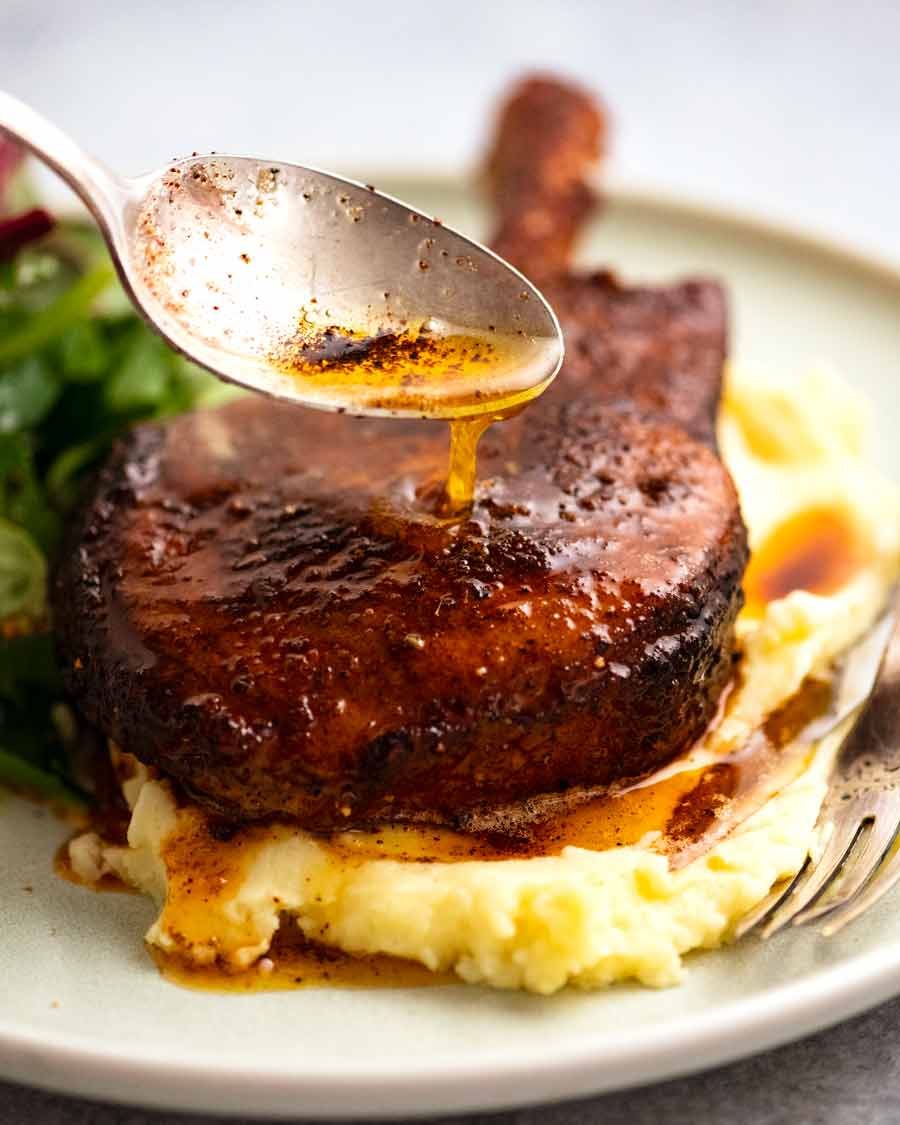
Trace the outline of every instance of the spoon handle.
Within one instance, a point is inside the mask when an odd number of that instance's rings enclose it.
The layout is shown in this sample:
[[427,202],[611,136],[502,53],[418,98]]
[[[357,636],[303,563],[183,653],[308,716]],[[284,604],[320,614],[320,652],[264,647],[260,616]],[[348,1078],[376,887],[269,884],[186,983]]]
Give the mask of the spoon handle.
[[126,183],[117,177],[97,160],[82,150],[69,136],[27,105],[7,93],[0,91],[0,129],[23,145],[61,177],[77,194],[96,218],[108,239],[121,231],[122,211],[127,195]]

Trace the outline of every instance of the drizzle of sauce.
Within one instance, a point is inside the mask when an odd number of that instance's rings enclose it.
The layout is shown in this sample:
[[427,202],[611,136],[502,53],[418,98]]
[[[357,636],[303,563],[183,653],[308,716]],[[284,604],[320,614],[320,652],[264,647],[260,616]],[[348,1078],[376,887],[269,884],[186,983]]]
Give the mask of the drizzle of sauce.
[[826,712],[832,698],[832,684],[810,679],[792,699],[774,713],[745,745],[707,764],[665,771],[622,789],[597,793],[574,791],[531,803],[526,813],[499,819],[495,830],[460,832],[444,828],[397,824],[381,826],[376,832],[345,832],[331,837],[330,846],[355,859],[387,858],[425,863],[483,860],[491,861],[557,855],[570,846],[596,851],[636,844],[652,835],[654,848],[667,855],[675,867],[704,850],[796,776],[806,764],[810,748],[800,743],[789,753],[784,752],[808,724]]
[[833,594],[849,581],[871,555],[871,549],[852,513],[842,508],[816,507],[794,514],[775,529],[753,554],[745,575],[744,584],[748,608],[759,611],[767,604],[796,590],[802,590],[821,595]]
[[[161,918],[163,926],[184,940],[186,944],[202,946],[208,939],[209,929],[208,913],[229,890],[243,880],[248,866],[273,830],[263,825],[248,825],[233,833],[220,831],[220,826],[200,808],[191,806],[180,810],[178,828],[165,842],[162,852],[168,875],[166,900]],[[237,944],[252,943],[256,933],[250,922],[237,919],[229,919],[230,939]]]
[[66,841],[58,848],[54,858],[54,871],[57,876],[73,884],[99,892],[138,893],[135,889],[127,884],[116,875],[112,873],[104,874],[100,879],[88,881],[79,876],[73,866],[69,848],[71,839]]
[[350,858],[371,860],[381,858],[423,863],[447,863],[471,860],[497,861],[559,855],[568,845],[598,851],[637,843],[650,833],[663,833],[680,801],[690,799],[706,770],[685,770],[668,778],[616,792],[594,795],[572,792],[557,800],[535,803],[531,822],[519,818],[511,830],[463,832],[445,828],[403,824],[385,825],[372,832],[349,831],[331,838],[330,845]]
[[[686,758],[653,776],[614,791],[561,793],[460,831],[417,824],[389,824],[367,832],[349,831],[321,838],[323,845],[351,864],[380,858],[423,863],[450,863],[471,860],[497,861],[556,855],[571,846],[597,851],[647,842],[678,868],[707,850],[801,772],[811,751],[797,735],[830,706],[832,686],[810,679],[746,744],[712,760]],[[355,956],[309,941],[289,919],[284,920],[268,955],[243,972],[230,971],[217,962],[202,966],[155,950],[151,951],[165,978],[186,987],[241,992],[304,987],[418,987],[452,980],[413,962],[388,956]],[[277,824],[223,825],[196,807],[181,812],[194,818],[188,831],[180,830],[165,848],[170,887],[166,910],[168,927],[192,943],[209,935],[206,914],[209,904],[242,878],[247,864],[282,826]],[[749,604],[762,605],[797,588],[828,594],[841,586],[865,559],[865,547],[850,514],[835,508],[810,509],[786,521],[757,551],[746,578]],[[124,841],[125,818],[118,790],[120,779],[108,766],[98,772],[97,787],[105,797],[92,825],[106,840]],[[63,877],[78,883],[65,847],[57,856],[56,871]],[[484,416],[466,420],[476,432],[471,447],[461,458],[474,457],[474,443],[492,419]],[[105,891],[129,889],[116,878],[108,875],[92,887]],[[460,444],[468,440],[464,429],[453,437]],[[713,726],[728,710],[726,699]]]
[[[832,685],[811,679],[742,746],[712,760],[692,764],[691,757],[639,782],[614,791],[561,793],[496,818],[494,823],[459,831],[417,824],[390,824],[368,832],[351,831],[320,838],[325,846],[351,864],[382,858],[423,863],[450,863],[471,860],[496,861],[558,855],[569,846],[597,851],[647,842],[678,868],[704,852],[803,771],[811,750],[798,736],[809,723],[827,711],[832,699]],[[217,961],[203,966],[154,949],[152,955],[165,978],[184,987],[231,992],[249,992],[307,987],[375,988],[421,986],[446,983],[456,978],[431,972],[422,965],[390,956],[354,956],[306,939],[297,926],[285,918],[267,955],[245,971],[228,970]],[[748,602],[759,605],[799,588],[827,594],[840,587],[865,559],[865,548],[849,513],[825,508],[808,510],[785,522],[756,553],[747,575]],[[163,850],[169,873],[168,927],[192,943],[209,933],[204,915],[210,902],[243,877],[246,865],[281,825],[224,826],[198,808],[181,811],[194,819],[187,832],[183,827]],[[98,785],[107,796],[92,825],[106,840],[124,841],[123,807],[114,797],[119,779],[108,770],[99,772]],[[65,846],[55,860],[58,875],[78,883]],[[113,876],[105,876],[93,889],[105,891],[130,889]],[[474,457],[474,443],[492,419],[477,417],[468,421],[476,431],[468,456]],[[725,700],[714,723],[728,710]]]
[[297,926],[283,922],[267,955],[248,969],[228,972],[218,964],[198,965],[153,947],[147,947],[162,975],[168,980],[184,987],[207,991],[243,993],[317,987],[346,988],[410,988],[459,983],[458,978],[448,973],[432,972],[419,963],[387,955],[352,955],[306,939]]
[[[496,861],[558,855],[569,845],[596,851],[645,842],[667,857],[672,868],[681,866],[709,848],[799,774],[807,764],[810,748],[797,736],[832,703],[832,685],[811,679],[741,748],[693,766],[689,755],[683,762],[617,792],[559,794],[505,819],[501,816],[492,829],[465,832],[427,826],[395,824],[365,833],[352,831],[319,838],[334,855],[352,864],[380,858],[425,863],[450,863],[471,860]],[[246,970],[230,970],[211,954],[209,964],[199,964],[152,948],[151,954],[166,979],[189,988],[243,993],[303,987],[418,987],[456,981],[450,974],[434,973],[417,963],[386,955],[352,955],[308,940],[289,918],[284,918],[269,952]],[[209,939],[208,909],[245,876],[247,866],[268,840],[278,840],[291,826],[278,824],[225,825],[195,805],[180,808],[178,829],[162,849],[168,873],[168,890],[162,923],[188,945],[201,945]],[[57,858],[57,873],[78,883],[65,847]],[[111,876],[89,886],[99,890],[129,889]],[[240,934],[241,921],[230,918],[231,937],[253,942],[253,933]],[[101,813],[94,827],[105,832],[120,822]]]
[[449,516],[466,511],[472,505],[477,473],[477,445],[482,435],[496,418],[492,416],[487,418],[457,419],[450,422],[450,449],[448,470],[443,500],[439,510]]
[[368,334],[335,326],[318,327],[302,314],[296,336],[283,343],[268,357],[274,366],[302,387],[305,397],[333,406],[340,401],[339,410],[372,410],[449,421],[451,433],[449,466],[444,494],[437,506],[439,515],[450,517],[464,512],[472,505],[476,476],[476,450],[479,439],[491,423],[510,417],[545,389],[550,380],[543,375],[536,381],[535,371],[546,372],[553,344],[521,334],[513,336],[492,331],[476,333],[430,321],[400,330]]
[[103,875],[100,879],[88,880],[81,877],[73,865],[68,843],[86,831],[92,831],[107,845],[126,845],[130,813],[120,787],[129,775],[130,769],[123,757],[116,752],[115,761],[102,743],[96,740],[80,764],[93,795],[93,801],[78,818],[77,831],[58,848],[54,860],[54,869],[57,876],[71,883],[102,892],[119,892],[136,893],[133,888],[111,872]]

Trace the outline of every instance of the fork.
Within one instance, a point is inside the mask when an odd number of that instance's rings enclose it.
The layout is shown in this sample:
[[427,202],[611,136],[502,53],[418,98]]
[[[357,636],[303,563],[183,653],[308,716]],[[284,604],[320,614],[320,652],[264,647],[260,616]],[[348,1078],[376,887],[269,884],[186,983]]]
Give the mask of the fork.
[[800,925],[823,920],[822,935],[831,936],[871,907],[900,880],[900,848],[891,855],[900,827],[900,595],[895,591],[886,612],[863,641],[846,657],[839,692],[852,697],[868,675],[871,691],[861,695],[856,719],[839,750],[829,778],[828,790],[816,824],[816,838],[823,841],[819,855],[811,858],[788,885],[775,888],[735,929],[736,939],[757,929],[765,939],[790,924]]

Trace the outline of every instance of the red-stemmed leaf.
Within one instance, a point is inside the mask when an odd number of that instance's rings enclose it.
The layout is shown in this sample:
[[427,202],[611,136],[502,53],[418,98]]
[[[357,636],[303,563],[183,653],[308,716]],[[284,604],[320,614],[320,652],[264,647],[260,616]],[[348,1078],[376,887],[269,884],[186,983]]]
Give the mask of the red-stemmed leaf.
[[44,208],[34,208],[6,219],[0,219],[0,262],[10,262],[22,247],[47,234],[54,227],[54,219]]

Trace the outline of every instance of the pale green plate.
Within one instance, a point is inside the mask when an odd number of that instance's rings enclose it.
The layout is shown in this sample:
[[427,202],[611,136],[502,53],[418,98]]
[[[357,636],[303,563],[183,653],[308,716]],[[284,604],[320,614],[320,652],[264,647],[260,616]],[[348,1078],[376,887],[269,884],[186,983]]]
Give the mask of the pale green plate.
[[[153,910],[137,896],[95,895],[54,878],[51,859],[65,831],[46,813],[8,797],[0,807],[0,1074],[71,1093],[130,1102],[245,1114],[361,1116],[450,1112],[564,1098],[650,1081],[712,1065],[799,1037],[900,992],[900,892],[830,941],[805,931],[692,957],[684,986],[659,993],[626,986],[597,994],[566,993],[548,999],[465,987],[388,991],[305,991],[238,996],[186,992],[161,980],[140,942]],[[900,478],[900,275],[851,253],[759,223],[655,198],[621,194],[615,197],[585,246],[585,261],[614,265],[631,279],[658,279],[699,272],[721,276],[733,293],[735,355],[785,372],[824,360],[835,365],[874,400],[882,439],[881,465]],[[479,207],[461,186],[449,181],[410,180],[378,185],[476,236],[483,228]]]

